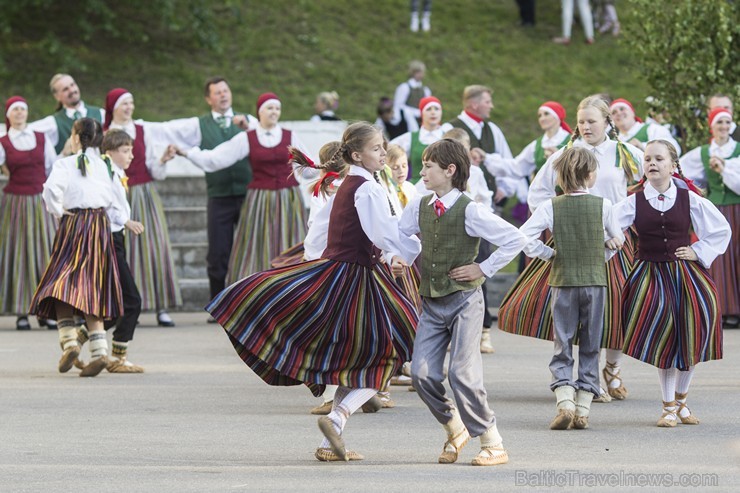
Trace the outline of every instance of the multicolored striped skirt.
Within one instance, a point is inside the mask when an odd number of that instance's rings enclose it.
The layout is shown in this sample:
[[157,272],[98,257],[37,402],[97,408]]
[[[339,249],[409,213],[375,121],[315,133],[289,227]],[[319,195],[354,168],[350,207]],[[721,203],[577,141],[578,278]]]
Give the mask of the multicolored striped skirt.
[[53,243],[57,228],[57,220],[47,212],[40,195],[25,195],[3,194],[0,200],[0,314],[24,315],[28,312],[34,293],[49,262]]
[[719,304],[715,286],[706,269],[697,262],[680,260],[673,262],[650,262],[638,260],[634,269],[628,279],[623,292],[623,316],[625,332],[624,353],[662,369],[673,368],[684,370],[700,362],[722,358],[722,331]]
[[[406,297],[412,304],[415,307],[417,314],[421,314],[422,300],[419,290],[420,281],[421,279],[419,267],[413,263],[410,267],[404,269],[403,275],[395,279],[396,283],[400,288]],[[382,264],[385,268],[389,276],[393,277],[390,265],[384,263]]]
[[722,315],[729,315],[740,316],[740,204],[736,205],[717,206],[731,226],[731,240],[727,250],[724,254],[716,258],[709,269],[709,273],[716,286]]
[[231,284],[252,274],[269,269],[271,260],[287,249],[303,241],[306,235],[307,215],[299,187],[292,187],[275,190],[257,189],[248,189],[241,211],[230,258],[226,282]]
[[[499,328],[507,332],[552,341],[551,292],[548,284],[552,262],[534,259],[524,270],[503,300],[499,310]],[[608,282],[605,302],[604,329],[602,335],[601,348],[621,349],[623,344],[621,297],[623,287],[634,263],[635,241],[632,231],[628,230],[625,234],[625,242],[622,249],[607,263],[607,274]],[[552,238],[547,245],[552,246]]]
[[62,217],[53,245],[50,261],[40,281],[30,305],[29,313],[44,318],[57,320],[55,301],[61,301],[73,307],[76,313],[93,315],[105,319],[114,319],[123,313],[122,297],[114,247],[109,222],[105,210],[101,209],[72,209],[70,214]]
[[275,268],[284,267],[298,264],[304,261],[304,246],[303,241],[283,251],[270,261],[270,267]]
[[323,259],[254,274],[226,288],[206,308],[225,330],[237,352],[244,362],[268,384],[284,386],[306,384],[316,396],[321,395],[328,384],[359,388],[381,389],[402,364],[411,359],[413,343],[418,316],[414,307],[391,278],[387,270],[381,267],[367,268],[357,264]]
[[125,244],[130,268],[142,298],[142,310],[160,310],[182,305],[181,293],[172,255],[167,223],[161,198],[153,182],[130,186],[129,193],[132,220],[141,222],[146,230],[139,236],[129,233],[125,235]]

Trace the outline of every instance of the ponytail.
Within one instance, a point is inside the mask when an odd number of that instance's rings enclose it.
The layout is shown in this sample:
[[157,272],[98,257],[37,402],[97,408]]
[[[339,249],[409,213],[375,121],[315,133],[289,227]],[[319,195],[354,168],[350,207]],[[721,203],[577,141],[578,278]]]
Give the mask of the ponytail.
[[319,192],[329,196],[328,189],[334,180],[338,179],[346,174],[348,166],[342,158],[343,146],[336,145],[337,149],[332,153],[330,158],[325,162],[317,165],[307,156],[294,146],[287,146],[291,156],[291,164],[297,165],[297,169],[302,170],[306,168],[316,169],[321,171],[323,175],[315,184],[311,185],[310,190],[314,196],[318,196]]
[[90,118],[82,118],[75,121],[72,130],[72,135],[78,136],[81,147],[81,152],[77,159],[77,166],[84,178],[87,174],[87,167],[89,160],[85,153],[87,149],[94,146],[98,135],[98,128],[101,124]]

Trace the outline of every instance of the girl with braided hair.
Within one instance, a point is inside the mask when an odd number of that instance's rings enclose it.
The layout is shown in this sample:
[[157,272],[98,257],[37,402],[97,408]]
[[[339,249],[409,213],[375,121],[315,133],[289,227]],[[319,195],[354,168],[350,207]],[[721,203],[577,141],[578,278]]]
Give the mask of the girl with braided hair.
[[[592,152],[598,161],[598,171],[595,185],[588,192],[616,203],[627,197],[627,188],[642,176],[642,151],[629,144],[619,141],[610,114],[608,105],[601,96],[593,95],[581,101],[577,110],[577,126],[568,144],[550,156],[535,178],[529,190],[528,205],[533,212],[545,201],[559,194],[556,188],[556,175],[553,164],[568,147],[582,147]],[[551,294],[548,284],[551,264],[543,260],[535,259],[526,267],[504,299],[499,312],[499,328],[510,333],[552,340],[552,320],[550,312]],[[601,347],[606,349],[606,366],[602,372],[607,385],[596,402],[608,402],[613,398],[621,400],[627,397],[627,391],[622,382],[620,371],[621,351],[623,343],[621,315],[621,289],[633,265],[634,247],[630,235],[626,234],[624,246],[607,264],[608,282]]]
[[316,458],[321,461],[358,460],[362,455],[345,449],[343,431],[349,417],[377,393],[411,356],[414,334],[418,318],[415,308],[395,283],[388,271],[379,265],[382,250],[395,275],[412,262],[421,251],[418,238],[399,235],[397,219],[391,215],[386,193],[373,177],[373,173],[384,167],[386,154],[383,135],[380,130],[364,121],[350,125],[344,132],[340,148],[324,167],[332,171],[348,166],[350,171],[333,198],[329,220],[327,246],[320,259],[256,273],[230,286],[217,296],[206,308],[224,329],[235,349],[244,362],[268,384],[282,386],[306,384],[317,397],[323,393],[326,385],[338,385],[331,412],[319,419],[319,427],[325,438],[316,451]]
[[62,354],[58,368],[63,373],[70,369],[79,355],[78,328],[74,320],[75,314],[84,316],[89,334],[91,359],[79,376],[95,376],[107,366],[107,344],[103,323],[103,319],[116,319],[123,311],[121,291],[112,238],[109,217],[117,223],[126,224],[129,212],[120,206],[117,197],[126,195],[119,180],[113,180],[113,169],[102,161],[94,145],[99,139],[99,129],[93,119],[83,118],[76,121],[73,126],[71,139],[77,154],[56,161],[43,188],[42,196],[48,211],[60,221],[49,263],[31,302],[30,313],[38,316],[57,320]]
[[[622,310],[625,337],[624,353],[657,367],[662,391],[663,412],[657,423],[658,427],[675,427],[677,423],[694,424],[700,423],[685,404],[696,363],[722,358],[722,331],[717,290],[708,270],[713,261],[726,250],[731,238],[730,225],[722,214],[682,173],[676,149],[667,140],[653,140],[645,146],[644,166],[647,179],[643,190],[631,195],[614,206],[614,213],[621,228],[637,227],[638,243],[635,265],[624,286]],[[695,231],[698,241],[691,241],[690,230]]]

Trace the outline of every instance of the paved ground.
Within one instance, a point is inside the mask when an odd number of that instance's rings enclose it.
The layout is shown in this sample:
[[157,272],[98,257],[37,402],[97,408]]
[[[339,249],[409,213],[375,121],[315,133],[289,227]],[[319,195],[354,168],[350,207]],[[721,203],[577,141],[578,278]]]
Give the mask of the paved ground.
[[660,413],[660,393],[654,368],[629,359],[623,371],[630,394],[628,401],[593,405],[590,430],[553,432],[547,426],[554,412],[554,397],[548,389],[551,344],[495,331],[496,354],[484,356],[485,380],[511,460],[507,465],[484,469],[468,465],[477,450],[477,440],[466,447],[458,464],[446,466],[435,463],[445,436],[416,394],[394,386],[395,409],[352,416],[345,433],[348,446],[366,455],[366,461],[344,464],[318,463],[312,455],[321,437],[314,417],[307,413],[317,402],[304,387],[274,388],[263,384],[238,358],[219,327],[205,324],[206,314],[175,314],[177,329],[152,328],[153,316],[144,316],[130,350],[131,360],[146,367],[144,375],[103,374],[93,379],[78,378],[75,371],[63,375],[56,372],[59,350],[54,332],[36,329],[25,333],[15,331],[13,318],[0,319],[0,492],[254,492],[385,491],[414,492],[586,490],[593,491],[655,491],[675,482],[678,492],[700,485],[699,491],[737,491],[740,478],[740,330],[725,332],[725,360],[699,365],[690,396],[690,405],[702,424],[663,430],[653,426]]

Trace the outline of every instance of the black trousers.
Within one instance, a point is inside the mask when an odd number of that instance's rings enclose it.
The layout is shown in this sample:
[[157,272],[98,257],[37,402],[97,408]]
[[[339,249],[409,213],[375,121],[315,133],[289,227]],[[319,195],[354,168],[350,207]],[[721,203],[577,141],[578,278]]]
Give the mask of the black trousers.
[[141,312],[141,298],[130,269],[126,261],[126,256],[123,231],[112,233],[114,243],[117,267],[118,269],[123,301],[124,314],[115,321],[107,321],[104,329],[108,330],[114,326],[113,341],[118,342],[128,342],[132,340],[138,318]]
[[218,197],[209,197],[207,204],[207,232],[208,236],[207,269],[211,299],[215,298],[225,287],[225,281],[227,273],[229,260],[232,248],[235,228],[238,223],[241,208],[245,199],[244,195],[240,196]]
[[535,0],[517,0],[520,12],[520,18],[522,25],[535,25]]

